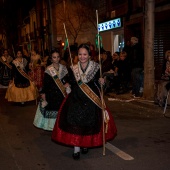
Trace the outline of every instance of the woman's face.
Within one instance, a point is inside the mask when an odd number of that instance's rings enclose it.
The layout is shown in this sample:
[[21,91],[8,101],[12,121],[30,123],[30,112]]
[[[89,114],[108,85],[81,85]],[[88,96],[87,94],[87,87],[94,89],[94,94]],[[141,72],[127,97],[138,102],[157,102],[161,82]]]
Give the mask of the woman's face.
[[6,49],[4,52],[4,56],[8,56],[8,51]]
[[125,54],[120,53],[120,60],[125,60],[126,56]]
[[102,60],[106,60],[107,59],[107,55],[108,54],[105,53],[101,54],[101,56]]
[[112,57],[113,60],[120,58],[119,57],[117,53],[114,53]]
[[59,53],[55,52],[52,54],[52,63],[54,63],[58,64],[60,60],[60,58]]
[[22,57],[22,55],[21,51],[18,51],[17,53],[17,57],[20,58]]
[[34,51],[32,51],[31,54],[31,56],[36,56],[36,52]]
[[87,50],[87,49],[84,48],[80,48],[78,52],[78,58],[80,62],[80,63],[85,64],[83,63],[88,63],[88,62],[90,58],[89,54]]

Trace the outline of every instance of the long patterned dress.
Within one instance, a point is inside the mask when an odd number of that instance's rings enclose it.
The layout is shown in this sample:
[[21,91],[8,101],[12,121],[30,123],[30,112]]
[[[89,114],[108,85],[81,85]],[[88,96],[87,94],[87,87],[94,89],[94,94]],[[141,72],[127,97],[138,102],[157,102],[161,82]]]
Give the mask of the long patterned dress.
[[43,84],[43,80],[44,76],[45,67],[41,65],[41,59],[40,55],[36,54],[32,55],[31,56],[29,65],[30,67],[29,76],[34,80],[36,87],[37,85],[38,90],[41,90]]
[[41,94],[45,94],[45,96],[46,100],[40,100],[36,113],[33,123],[35,126],[41,129],[52,131],[54,126],[59,108],[64,98],[65,97],[60,89],[54,80],[54,79],[51,74],[50,71],[51,68],[55,71],[57,76],[58,76],[62,83],[63,84],[65,84],[68,80],[68,72],[65,66],[60,64],[59,65],[59,69],[58,73],[54,68],[53,65],[48,66],[45,72],[44,79],[43,87],[41,93]]
[[[103,138],[102,113],[102,109],[95,104],[92,100],[92,98],[89,98],[82,90],[75,79],[72,71],[69,73],[71,78],[70,82],[72,91],[68,96],[63,102],[60,108],[54,128],[52,134],[52,139],[57,142],[72,146],[89,147],[102,146],[103,142]],[[91,61],[90,62],[85,72],[83,72],[78,62],[78,67],[79,73],[81,77],[81,81],[91,88],[91,92],[93,92],[100,98],[99,84],[98,81],[100,76],[99,65],[98,63]],[[112,116],[107,107],[106,109],[109,115],[108,130],[105,136],[106,137],[106,141],[114,138],[117,132],[117,130]],[[74,73],[75,77],[77,75]]]
[[9,84],[6,94],[5,98],[9,101],[18,102],[25,102],[35,100],[38,96],[38,92],[36,87],[34,83],[30,80],[28,75],[27,74],[27,65],[28,63],[26,59],[24,58],[22,58],[22,62],[21,62],[16,58],[12,63],[12,78],[11,76],[12,83]]
[[12,69],[11,64],[13,59],[12,57],[8,55],[7,57],[3,56],[0,57],[0,84],[4,86],[8,86],[9,82],[11,78],[11,67]]

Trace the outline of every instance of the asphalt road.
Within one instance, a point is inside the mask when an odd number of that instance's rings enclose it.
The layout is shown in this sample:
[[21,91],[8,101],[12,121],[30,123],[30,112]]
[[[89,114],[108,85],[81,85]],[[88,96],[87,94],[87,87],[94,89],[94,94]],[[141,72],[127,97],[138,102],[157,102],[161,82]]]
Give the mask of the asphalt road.
[[[73,160],[71,156],[73,151],[73,147],[63,146],[51,141],[51,132],[44,131],[36,128],[33,125],[33,121],[36,109],[35,101],[33,102],[26,103],[24,107],[13,103],[9,103],[4,99],[5,93],[5,89],[0,89],[0,170],[80,170],[78,169],[85,170],[170,170],[170,119],[163,117],[163,109],[151,102],[137,100],[128,102],[124,99],[119,101],[116,100],[112,101],[108,101],[108,96],[105,96],[106,102],[113,114],[118,131],[116,138],[105,145],[106,149],[105,155],[103,155],[103,147],[90,149],[88,155],[81,155],[81,159],[77,161]],[[165,113],[170,114],[170,105]]]

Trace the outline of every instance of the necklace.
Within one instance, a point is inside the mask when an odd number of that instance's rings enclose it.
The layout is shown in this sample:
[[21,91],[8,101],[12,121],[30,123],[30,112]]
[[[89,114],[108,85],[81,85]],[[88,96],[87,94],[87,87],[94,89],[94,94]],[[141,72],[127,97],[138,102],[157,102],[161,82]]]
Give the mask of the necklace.
[[54,67],[56,71],[59,71],[59,64],[58,67],[56,65],[55,67],[53,63],[53,67]]
[[83,72],[84,73],[85,73],[88,67],[89,63],[89,60],[85,68],[83,69],[82,65],[80,64],[81,69]]
[[81,75],[80,75],[83,82],[86,82],[87,80],[87,74],[86,76],[87,73],[86,72],[90,62],[88,60],[88,62],[85,68],[83,69],[82,65],[80,63],[80,68],[82,71]]

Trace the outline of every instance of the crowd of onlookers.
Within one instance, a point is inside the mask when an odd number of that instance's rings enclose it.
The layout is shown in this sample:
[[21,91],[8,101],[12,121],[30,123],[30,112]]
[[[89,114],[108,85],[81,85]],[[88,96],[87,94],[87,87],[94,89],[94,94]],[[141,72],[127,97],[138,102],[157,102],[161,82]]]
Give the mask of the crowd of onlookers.
[[131,37],[131,40],[127,42],[125,46],[121,52],[114,52],[112,56],[111,56],[110,52],[104,51],[101,53],[102,63],[102,67],[103,77],[105,77],[106,81],[105,93],[111,92],[115,92],[117,94],[122,94],[131,91],[135,98],[136,97],[141,97],[143,93],[144,70],[144,54],[143,50],[141,46],[138,42],[138,38],[134,37]]
[[[100,57],[97,50],[96,52],[94,45],[90,43],[89,43],[91,51],[91,60],[93,60],[97,62],[99,62],[99,57],[101,62],[102,77],[104,77],[106,81],[106,83],[104,87],[104,91],[106,95],[109,92],[114,92],[117,94],[121,94],[126,93],[132,90],[132,94],[136,97],[138,97],[142,96],[143,90],[143,77],[144,77],[143,73],[144,55],[143,50],[136,37],[132,37],[126,44],[122,51],[120,52],[114,52],[112,56],[111,51],[107,51],[103,48],[100,49]],[[64,62],[69,66],[70,60],[68,50],[66,50],[63,58]],[[76,52],[75,48],[73,48],[72,53],[73,63],[75,63],[79,60],[77,60]]]

